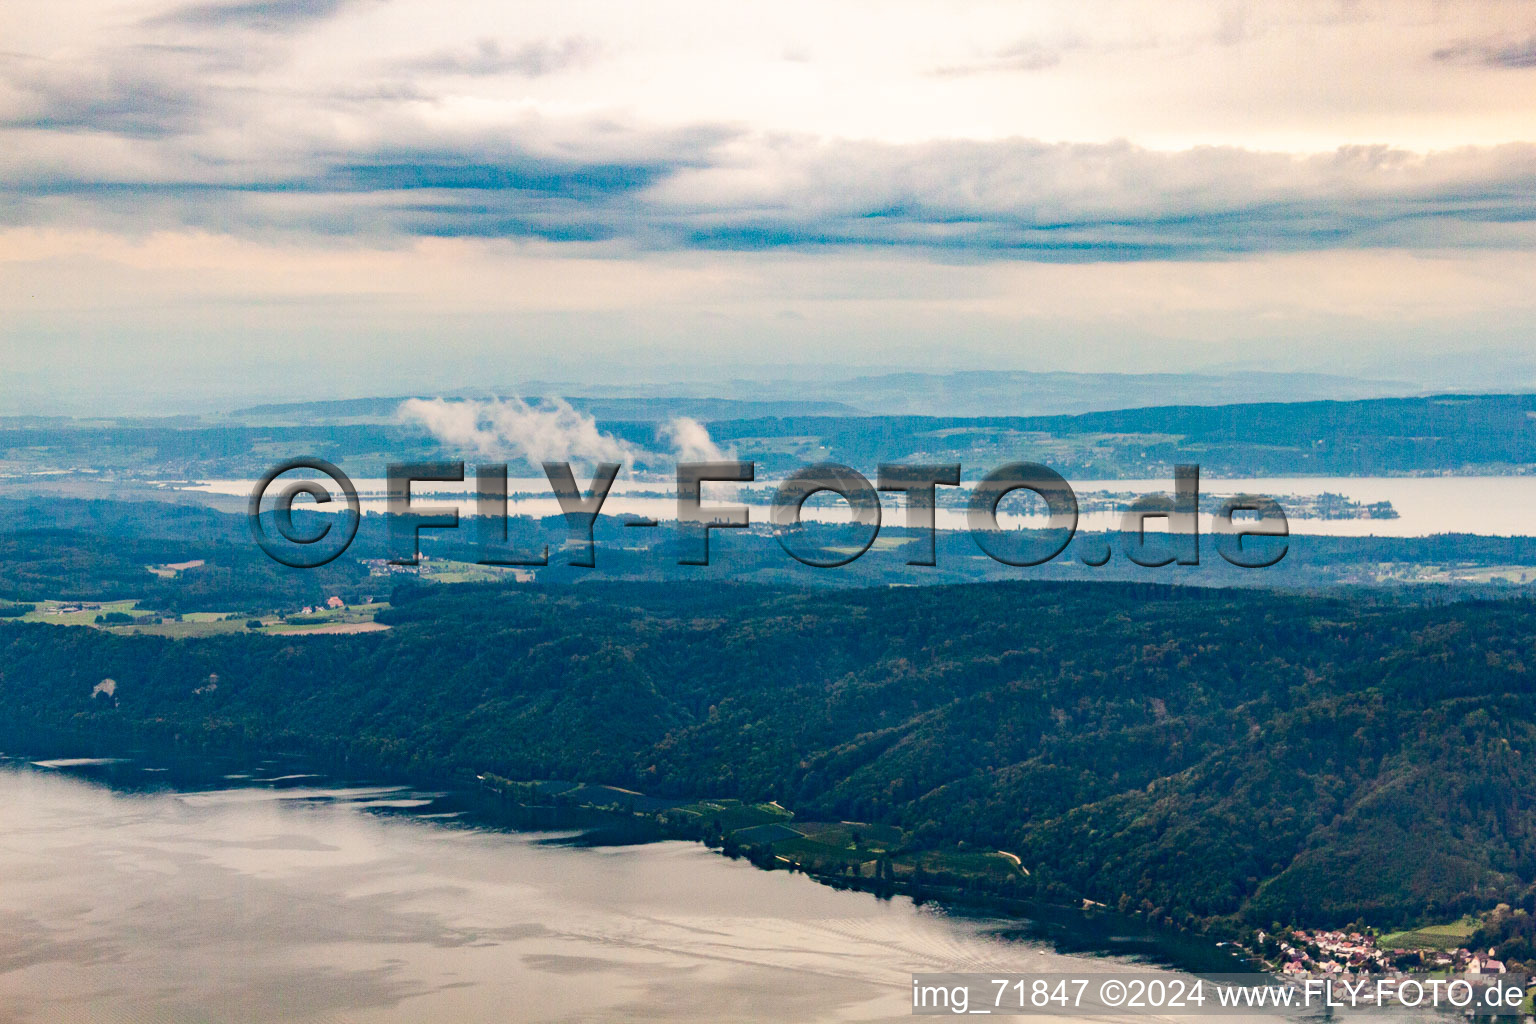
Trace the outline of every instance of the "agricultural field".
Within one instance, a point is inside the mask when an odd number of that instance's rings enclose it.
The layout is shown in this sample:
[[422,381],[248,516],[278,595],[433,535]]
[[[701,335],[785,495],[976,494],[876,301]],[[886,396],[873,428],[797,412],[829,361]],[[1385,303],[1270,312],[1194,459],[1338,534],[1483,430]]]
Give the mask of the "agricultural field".
[[1480,923],[1476,917],[1465,916],[1458,921],[1381,935],[1377,941],[1377,945],[1384,948],[1416,948],[1449,950],[1462,947],[1478,929]]
[[[374,616],[390,606],[383,602],[333,609],[318,609],[306,614],[252,616],[242,612],[220,611],[187,612],[178,616],[139,608],[137,600],[94,602],[46,600],[18,621],[58,625],[91,627],[122,635],[153,635],[184,639],[258,631],[289,635],[368,632],[388,629],[386,625],[374,622]],[[136,621],[99,621],[127,615]],[[252,622],[259,622],[260,626],[253,630]]]
[[111,613],[126,614],[135,614],[137,600],[129,600],[106,602],[85,602],[49,600],[36,603],[35,610],[21,618],[21,622],[38,622],[56,625],[94,625],[96,617]]
[[733,834],[741,830],[774,825],[786,824],[794,817],[790,812],[775,804],[750,804],[732,799],[697,801],[674,808],[669,813],[687,815],[712,828],[717,827],[722,833]]
[[338,634],[379,631],[390,627],[374,621],[376,615],[390,606],[386,603],[375,602],[367,605],[346,607],[339,609],[318,609],[310,613],[281,617],[267,616],[262,618],[261,632],[286,635]]

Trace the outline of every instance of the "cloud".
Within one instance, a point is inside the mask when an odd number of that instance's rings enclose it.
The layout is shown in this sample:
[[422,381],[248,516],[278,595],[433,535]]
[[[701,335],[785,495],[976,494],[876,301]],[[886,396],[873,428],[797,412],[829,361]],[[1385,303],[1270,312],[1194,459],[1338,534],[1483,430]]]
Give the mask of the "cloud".
[[1523,144],[1419,154],[1373,145],[1300,156],[1224,146],[1160,152],[1128,144],[1055,144],[1029,140],[939,142],[906,146],[859,143],[782,147],[773,154],[774,178],[728,166],[679,171],[647,194],[660,221],[669,215],[682,244],[700,248],[757,249],[839,246],[899,247],[982,257],[1101,260],[1217,257],[1238,253],[1376,246],[1530,245],[1529,228],[1536,220],[1536,146]]
[[1070,261],[1221,258],[1238,254],[1368,247],[1531,247],[1536,223],[1536,146],[1524,143],[1423,153],[1364,145],[1304,156],[1220,146],[1161,152],[1125,143],[1075,144],[1016,139],[993,142],[949,141],[911,145],[771,139],[734,139],[718,128],[660,134],[602,128],[562,135],[530,126],[524,147],[472,136],[444,140],[434,149],[391,148],[340,152],[297,174],[281,162],[191,166],[184,178],[129,180],[43,172],[15,175],[0,187],[0,217],[15,222],[104,220],[117,229],[173,223],[236,234],[284,231],[360,237],[486,237],[606,243],[630,251],[825,249],[835,247],[912,250],[956,258]]
[[1071,47],[1063,45],[1051,45],[1035,39],[1025,39],[973,61],[947,65],[934,69],[933,74],[941,76],[959,76],[1012,71],[1040,71],[1055,67],[1061,63],[1064,51]]
[[[447,237],[575,242],[617,253],[834,249],[899,250],[959,260],[1099,261],[1225,258],[1242,254],[1364,247],[1432,248],[1529,247],[1536,243],[1536,147],[1529,143],[1416,152],[1384,146],[1353,146],[1299,155],[1230,145],[1161,149],[1121,141],[1081,143],[1015,138],[880,142],[758,132],[714,121],[659,127],[631,115],[515,99],[438,100],[401,78],[340,78],[274,101],[263,76],[231,61],[228,50],[168,43],[148,62],[142,46],[100,52],[92,61],[9,58],[0,63],[0,129],[29,133],[0,148],[0,224],[97,228],[130,234],[190,228],[246,237],[286,234],[379,241]],[[415,62],[451,74],[547,75],[592,51],[584,35],[570,34],[512,48],[485,37],[475,48],[437,52]],[[338,0],[321,4],[241,3],[178,8],[177,18],[244,24],[270,17],[319,17],[342,9]],[[1062,34],[1026,37],[990,53],[978,67],[1049,63],[1075,38]],[[262,39],[238,48],[271,61],[292,39]]]
[[542,193],[580,202],[642,190],[678,168],[664,161],[588,162],[514,151],[498,158],[477,159],[463,153],[370,153],[367,159],[333,166],[315,179],[291,181],[285,188],[321,192],[398,192],[429,191],[479,193],[499,192]]
[[249,0],[235,3],[201,3],[184,6],[149,20],[151,26],[175,25],[205,28],[241,28],[272,33],[285,33],[299,30],[312,23],[328,19],[360,0]]
[[412,399],[402,402],[397,414],[402,421],[420,423],[437,439],[451,448],[471,450],[480,455],[501,458],[520,458],[535,466],[546,461],[614,462],[628,467],[644,453],[633,446],[600,430],[593,416],[577,411],[561,398],[546,398],[533,406],[516,397],[483,402]]
[[598,45],[589,39],[577,35],[561,39],[533,42],[508,50],[493,38],[480,39],[472,48],[443,50],[425,57],[396,62],[392,67],[396,72],[477,76],[512,75],[536,78],[588,64],[599,51]]
[[315,125],[252,125],[232,144],[225,138],[205,153],[194,139],[134,151],[132,161],[123,161],[121,148],[0,148],[0,223],[93,226],[127,234],[186,227],[245,237],[275,233],[336,238],[485,237],[584,241],[619,240],[646,226],[638,195],[681,169],[712,165],[714,149],[731,136],[730,130],[710,127],[655,131],[599,120],[527,119],[499,131],[436,131],[415,119],[389,118],[368,137],[339,141],[327,132],[332,115]]
[[1434,51],[1433,58],[1437,61],[1446,63],[1478,65],[1496,68],[1517,69],[1536,68],[1536,35],[1522,39],[1499,39],[1475,41],[1465,40]]
[[91,62],[66,65],[34,57],[12,55],[0,59],[0,77],[12,92],[0,108],[0,127],[75,132],[100,132],[147,139],[183,134],[198,127],[208,108],[206,89],[197,89],[191,78],[176,75],[163,61],[156,67],[139,66],[107,57]]
[[[1070,107],[1073,80],[1105,82],[1106,60],[1120,61],[1127,79],[1150,61],[1179,60],[1179,90],[1199,89],[1201,61],[1241,62],[1301,31],[1381,34],[1381,25],[1323,25],[1314,15],[1248,17],[1246,7],[1193,5],[1177,18],[1113,19],[1106,12],[994,19],[931,30],[903,21],[889,38],[903,47],[875,60],[879,40],[798,67],[779,59],[800,30],[761,38],[772,64],[725,73],[682,52],[651,24],[622,28],[601,10],[529,19],[471,5],[451,17],[417,21],[378,0],[235,0],[179,4],[150,21],[98,30],[91,50],[57,51],[57,33],[22,41],[58,59],[0,58],[0,224],[98,229],[130,235],[192,229],[242,237],[306,236],[387,246],[399,240],[458,237],[581,243],[592,254],[855,249],[910,252],[946,260],[1100,261],[1190,259],[1356,247],[1530,247],[1536,218],[1536,151],[1529,142],[1427,152],[1366,145],[1293,154],[1240,145],[1170,147],[1166,125],[1158,146],[1121,141],[1068,142],[996,135],[1012,125],[1039,131],[1028,99],[1054,95]],[[816,126],[826,82],[849,80],[862,92],[891,83],[917,106],[954,112],[955,126],[925,120],[890,135],[772,125],[744,89],[755,69],[782,76],[786,107]],[[1456,44],[1436,53],[1439,60],[1525,66],[1536,43],[1511,36]],[[1401,45],[1422,73],[1424,52],[1453,35],[1440,22]],[[728,103],[697,103],[702,80],[720,83]],[[296,29],[343,17],[346,31],[297,33]],[[979,94],[1018,98],[1017,108],[971,103]],[[732,35],[718,60],[752,59]],[[1243,41],[1242,53],[1215,53],[1214,38]],[[884,123],[893,105],[883,93],[870,123]],[[1467,76],[1447,67],[1437,77],[1468,88]],[[1017,71],[1040,72],[972,82],[968,76]],[[677,80],[679,67],[715,79]],[[623,60],[592,61],[610,49]]]

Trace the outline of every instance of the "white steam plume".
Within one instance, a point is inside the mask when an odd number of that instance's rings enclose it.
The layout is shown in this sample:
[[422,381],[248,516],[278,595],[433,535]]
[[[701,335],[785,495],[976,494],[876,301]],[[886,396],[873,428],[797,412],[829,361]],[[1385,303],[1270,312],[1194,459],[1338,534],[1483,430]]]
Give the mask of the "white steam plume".
[[473,449],[481,455],[500,457],[520,456],[535,466],[545,461],[584,460],[594,462],[615,462],[628,467],[646,453],[598,429],[595,418],[577,410],[561,398],[549,398],[534,406],[514,397],[503,400],[481,401],[430,399],[408,399],[398,409],[400,419],[419,422],[437,439],[450,446]]
[[[577,410],[561,398],[545,398],[536,406],[515,397],[488,401],[429,399],[410,399],[402,403],[396,414],[400,420],[420,423],[438,440],[448,446],[498,458],[522,457],[535,466],[545,461],[584,460],[594,462],[617,462],[629,469],[636,463],[657,463],[665,460],[600,430],[594,417]],[[657,429],[657,438],[670,446],[677,462],[727,461],[735,456],[715,443],[704,425],[689,417],[675,417]]]
[[660,428],[657,436],[671,444],[678,462],[698,462],[723,461],[730,458],[713,440],[704,425],[689,417],[676,417]]

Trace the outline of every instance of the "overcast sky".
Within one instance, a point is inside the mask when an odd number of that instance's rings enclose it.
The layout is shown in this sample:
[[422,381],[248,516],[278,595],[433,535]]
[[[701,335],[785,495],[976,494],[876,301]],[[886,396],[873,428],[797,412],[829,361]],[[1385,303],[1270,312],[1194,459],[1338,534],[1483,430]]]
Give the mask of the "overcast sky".
[[607,384],[785,373],[832,365],[877,369],[1318,370],[1456,387],[1536,385],[1536,4],[1522,2],[1008,3],[529,3],[380,0],[256,0],[198,3],[7,0],[0,13],[0,412],[226,405],[556,379]]

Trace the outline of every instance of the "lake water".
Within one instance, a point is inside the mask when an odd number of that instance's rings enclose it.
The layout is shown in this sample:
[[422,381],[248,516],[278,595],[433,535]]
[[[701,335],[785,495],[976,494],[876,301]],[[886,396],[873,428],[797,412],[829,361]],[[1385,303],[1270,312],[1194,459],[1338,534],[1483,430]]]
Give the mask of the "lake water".
[[[1400,517],[1393,519],[1290,519],[1292,533],[1346,536],[1412,537],[1446,533],[1466,533],[1493,536],[1536,536],[1536,476],[1439,477],[1292,477],[1237,479],[1208,478],[1201,481],[1202,495],[1260,494],[1275,497],[1285,509],[1293,506],[1288,497],[1332,493],[1360,503],[1390,501]],[[675,499],[639,496],[628,492],[669,491],[669,483],[619,479],[602,509],[607,514],[628,513],[664,520],[676,519]],[[511,515],[549,516],[560,511],[545,479],[511,479]],[[1172,480],[1070,480],[1080,499],[1097,492],[1145,494],[1171,491]],[[475,504],[470,498],[420,497],[423,492],[467,491],[473,484],[432,483],[415,485],[416,505],[456,506],[463,515],[474,514]],[[1005,500],[998,520],[1006,527],[1042,527],[1045,516],[1024,514],[1030,508],[1020,495]],[[249,496],[255,480],[211,480],[187,489],[229,496]],[[356,480],[364,510],[384,511],[386,481],[379,479]],[[1118,529],[1121,517],[1113,511],[1083,513],[1078,528],[1087,532]],[[963,509],[941,507],[935,511],[939,529],[963,530],[968,527]],[[805,508],[806,518],[829,522],[848,522],[847,506],[839,501],[834,508]],[[704,504],[735,502],[728,484],[705,484]],[[905,525],[905,513],[896,506],[894,495],[883,496],[885,524]],[[767,506],[752,505],[753,522],[767,522]],[[1150,520],[1149,528],[1161,528],[1162,520]]]
[[[686,842],[595,848],[550,844],[550,835],[473,827],[442,810],[441,795],[383,786],[333,784],[272,762],[203,787],[174,789],[162,770],[135,763],[108,765],[0,760],[0,1021],[120,1022],[217,1021],[240,1022],[871,1021],[909,1018],[911,972],[1106,971],[1128,960],[1060,953],[1042,943],[998,937],[1001,923],[825,887],[799,875],[763,872]],[[1397,1009],[1366,1014],[1376,1020],[1433,1019]],[[108,771],[112,787],[80,775]]]
[[989,937],[992,924],[824,887],[802,876],[762,872],[685,842],[589,849],[545,844],[546,835],[473,828],[401,811],[428,811],[432,795],[381,787],[327,785],[290,777],[276,784],[230,779],[225,789],[126,793],[70,776],[67,764],[0,767],[0,1019],[51,1021],[459,1021],[667,1020],[858,1021],[905,1016],[912,970],[1030,970],[1060,967],[1073,961],[1042,946]]

